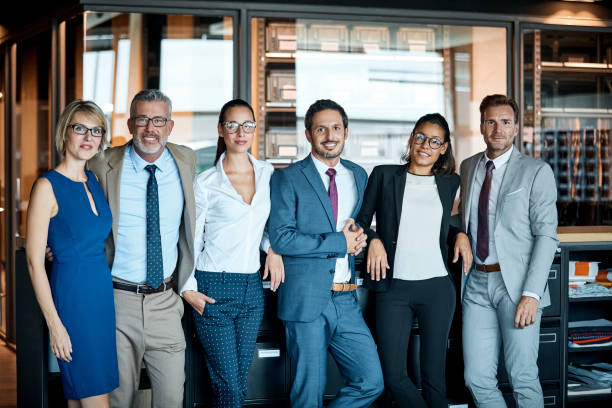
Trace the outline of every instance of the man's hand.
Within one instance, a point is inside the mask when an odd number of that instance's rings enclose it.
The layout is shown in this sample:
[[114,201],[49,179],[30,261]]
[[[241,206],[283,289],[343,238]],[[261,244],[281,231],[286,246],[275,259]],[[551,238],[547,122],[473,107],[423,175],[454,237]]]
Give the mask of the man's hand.
[[48,246],[46,246],[45,254],[45,258],[50,262],[53,262],[53,254],[51,248]]
[[284,281],[285,277],[284,270],[284,266],[282,256],[274,252],[271,246],[268,250],[268,253],[266,257],[263,279],[266,279],[269,272],[270,276],[270,290],[275,291]]
[[354,220],[351,218],[349,218],[346,223],[342,230],[345,236],[347,247],[347,253],[354,255],[358,255],[366,244],[367,237],[362,228],[356,226]]
[[455,245],[454,250],[454,257],[452,262],[454,263],[458,261],[460,254],[463,261],[463,274],[467,275],[471,267],[473,260],[473,256],[468,236],[464,233],[458,233],[456,237]]
[[207,296],[197,291],[189,290],[183,291],[183,297],[201,316],[207,303],[212,303],[210,304],[217,302],[212,298]]
[[367,271],[370,275],[372,280],[380,281],[381,277],[384,279],[386,278],[386,272],[390,267],[387,260],[387,254],[381,240],[375,237],[370,243],[367,256]]
[[514,326],[516,328],[520,328],[522,329],[531,324],[535,323],[537,315],[538,306],[539,302],[535,298],[528,296],[522,296],[517,306],[515,317]]

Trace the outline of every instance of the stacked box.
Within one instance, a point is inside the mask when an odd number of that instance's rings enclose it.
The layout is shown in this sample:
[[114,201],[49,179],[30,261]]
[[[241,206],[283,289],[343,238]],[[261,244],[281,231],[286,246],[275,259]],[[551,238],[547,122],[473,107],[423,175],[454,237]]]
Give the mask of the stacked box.
[[355,52],[361,52],[385,50],[389,49],[390,43],[390,36],[388,27],[376,26],[355,26],[350,33],[350,51]]
[[435,31],[431,28],[424,28],[402,27],[398,29],[396,40],[396,50],[406,50],[412,52],[428,52],[435,51],[436,48],[435,43]]
[[306,34],[306,30],[304,24],[288,23],[269,23],[266,28],[266,52],[295,52],[296,50],[305,48]]
[[266,133],[266,157],[271,158],[293,158],[297,157],[298,151],[296,129],[289,127],[271,127]]
[[291,70],[270,70],[267,80],[267,102],[283,102],[294,103],[296,99],[296,82],[295,71]]
[[310,50],[336,52],[343,52],[348,50],[348,29],[346,25],[334,25],[312,24],[308,30],[308,43],[307,48]]

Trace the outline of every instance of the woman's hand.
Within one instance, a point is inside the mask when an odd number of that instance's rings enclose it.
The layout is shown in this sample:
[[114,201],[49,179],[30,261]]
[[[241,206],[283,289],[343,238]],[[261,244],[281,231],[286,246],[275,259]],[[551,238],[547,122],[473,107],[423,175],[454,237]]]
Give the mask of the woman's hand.
[[386,278],[386,272],[390,267],[387,260],[387,254],[381,240],[377,238],[371,240],[369,245],[367,257],[367,271],[370,275],[372,280],[380,281],[381,277],[384,279]]
[[72,361],[71,355],[72,351],[72,347],[71,343],[70,338],[65,328],[62,323],[58,321],[57,323],[49,327],[51,348],[55,356],[59,359],[68,362]]
[[201,315],[202,315],[205,307],[208,302],[212,304],[217,302],[212,298],[204,294],[197,291],[191,290],[185,290],[182,295],[185,300]]
[[466,276],[471,268],[473,260],[473,256],[468,236],[464,233],[458,233],[456,237],[455,245],[454,250],[454,254],[453,263],[457,262],[459,258],[459,255],[461,255],[463,262],[463,272]]
[[282,256],[273,251],[274,250],[270,247],[266,258],[263,279],[266,279],[270,274],[270,289],[275,292],[280,285],[285,279],[284,266]]

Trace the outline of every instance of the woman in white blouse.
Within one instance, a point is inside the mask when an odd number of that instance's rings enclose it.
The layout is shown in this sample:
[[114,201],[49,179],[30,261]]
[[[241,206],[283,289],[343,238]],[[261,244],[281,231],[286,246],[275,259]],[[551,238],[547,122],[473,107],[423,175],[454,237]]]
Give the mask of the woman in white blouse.
[[249,153],[256,127],[253,110],[248,103],[238,98],[226,103],[221,110],[217,127],[219,135],[215,166],[198,175],[194,182],[196,209],[195,251],[196,255],[195,269],[180,292],[192,306],[196,330],[203,347],[214,393],[214,407],[241,407],[247,392],[247,378],[254,351],[258,331],[263,315],[263,292],[260,274],[260,249],[267,253],[263,279],[270,275],[271,290],[275,291],[284,280],[283,258],[271,249],[265,228],[270,210],[269,180],[274,169],[269,163],[256,160]]

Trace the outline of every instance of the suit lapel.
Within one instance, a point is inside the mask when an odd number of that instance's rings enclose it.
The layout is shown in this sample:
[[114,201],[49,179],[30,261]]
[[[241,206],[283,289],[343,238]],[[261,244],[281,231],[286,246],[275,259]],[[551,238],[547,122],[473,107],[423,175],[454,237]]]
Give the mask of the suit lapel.
[[303,160],[301,170],[312,187],[320,201],[328,217],[332,231],[336,231],[336,224],[334,220],[333,212],[330,199],[328,193],[325,189],[324,185],[314,163],[310,155],[305,159]]
[[508,193],[511,186],[513,177],[511,176],[520,170],[520,162],[521,154],[515,146],[507,163],[506,167],[499,190],[497,198],[495,220],[496,226],[501,218],[501,213],[502,207],[504,203],[502,198]]
[[463,216],[465,221],[465,228],[467,232],[469,229],[469,220],[471,209],[472,193],[479,161],[481,160],[482,154],[478,154],[472,158],[472,160],[467,167],[467,171],[466,180],[467,180],[466,187],[464,209],[463,207],[464,212]]
[[396,226],[395,230],[398,230],[401,218],[401,214],[403,202],[403,198],[405,189],[406,179],[407,165],[403,165],[405,166],[401,166],[395,174],[393,180],[393,189],[395,209],[395,216]]
[[105,182],[107,198],[113,217],[113,237],[115,244],[117,241],[117,234],[119,219],[120,182],[124,157],[127,150],[131,143],[117,149],[113,149],[110,153],[107,161],[108,165]]
[[347,160],[341,159],[341,163],[347,170],[351,171],[353,175],[357,193],[357,200],[355,205],[350,216],[355,219],[362,204],[365,187],[364,183],[361,183],[357,178],[357,166],[353,163]]

